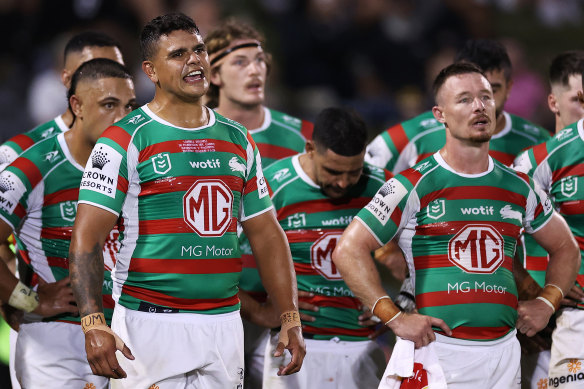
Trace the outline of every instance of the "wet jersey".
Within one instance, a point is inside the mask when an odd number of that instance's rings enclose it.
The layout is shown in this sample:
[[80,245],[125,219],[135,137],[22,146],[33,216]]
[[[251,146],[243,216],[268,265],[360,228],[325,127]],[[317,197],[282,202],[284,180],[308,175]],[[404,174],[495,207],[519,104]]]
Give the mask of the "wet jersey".
[[258,150],[248,131],[241,125],[208,109],[209,124],[196,128],[177,127],[157,116],[146,105],[131,113],[106,131],[97,143],[86,166],[80,190],[79,201],[104,209],[122,218],[120,231],[121,247],[112,277],[114,284],[114,299],[128,309],[162,312],[194,312],[208,314],[231,312],[239,309],[238,284],[242,267],[236,231],[237,223],[256,217],[272,208],[269,192],[262,171]]
[[[72,230],[76,214],[79,187],[84,169],[71,156],[63,133],[35,144],[24,152],[0,174],[0,217],[11,226],[17,238],[17,249],[19,256],[31,267],[35,274],[47,282],[55,282],[69,275],[69,265],[68,256]],[[110,272],[114,265],[117,246],[117,229],[110,234],[103,251],[105,271],[102,291],[104,296],[103,300],[104,312],[109,320],[113,311],[112,288]],[[61,315],[53,319],[61,321],[80,322],[79,317]]]
[[24,151],[36,143],[43,140],[68,130],[69,129],[62,120],[61,116],[57,116],[55,119],[40,125],[25,133],[14,136],[0,146],[0,171],[2,169],[13,161]]
[[[555,136],[548,141],[536,146],[522,154],[516,161],[515,168],[530,175],[541,188],[548,193],[557,211],[564,217],[578,244],[582,254],[584,254],[584,156],[582,152],[584,145],[584,118],[558,132]],[[547,266],[547,256],[544,250],[532,240],[526,240],[526,268],[542,285],[545,280],[544,275]],[[582,262],[578,273],[577,280],[580,286],[584,286],[584,262]],[[580,308],[584,308],[581,303]]]
[[[431,111],[422,114],[412,119],[396,125],[390,128],[379,135],[368,145],[366,156],[366,161],[389,170],[395,174],[407,169],[441,149],[445,142],[445,127],[435,119]],[[489,146],[489,155],[509,167],[520,152],[532,146],[543,142],[551,137],[546,130],[531,123],[517,116],[504,112],[506,124],[502,131],[492,136]]]
[[[264,121],[260,128],[249,131],[257,145],[260,152],[263,167],[267,167],[279,159],[292,156],[305,150],[306,139],[312,139],[313,123],[299,119],[271,109],[264,108]],[[265,290],[261,282],[257,266],[248,241],[242,233],[240,237],[240,245],[242,253],[243,267],[240,288],[246,291],[261,302],[266,297]]]
[[516,242],[523,228],[530,233],[538,230],[550,220],[554,209],[544,193],[535,189],[533,182],[527,175],[517,172],[490,158],[487,172],[472,175],[456,173],[437,152],[429,158],[389,180],[379,191],[374,198],[356,217],[382,245],[397,235],[399,244],[405,255],[410,272],[414,277],[416,305],[420,313],[443,319],[453,332],[453,337],[468,340],[493,340],[503,337],[515,327],[517,316],[517,291],[512,271]]
[[303,332],[312,335],[314,339],[329,339],[336,336],[344,340],[365,340],[374,331],[370,328],[358,325],[358,317],[362,312],[363,306],[346,285],[331,259],[333,251],[344,230],[359,210],[365,206],[389,177],[390,173],[366,163],[361,178],[344,199],[332,199],[323,194],[319,186],[303,171],[298,155],[277,162],[266,169],[266,178],[273,192],[272,198],[279,222],[286,234],[293,258],[299,290],[311,292],[316,296],[303,299],[319,307],[319,312],[304,312],[316,318],[314,322],[304,323]]

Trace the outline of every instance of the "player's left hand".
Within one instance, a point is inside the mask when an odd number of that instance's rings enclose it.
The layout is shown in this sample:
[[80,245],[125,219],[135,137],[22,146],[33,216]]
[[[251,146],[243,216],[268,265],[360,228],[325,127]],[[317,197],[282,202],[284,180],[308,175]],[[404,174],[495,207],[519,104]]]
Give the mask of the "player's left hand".
[[544,328],[548,323],[550,318],[554,312],[553,312],[552,308],[543,301],[536,299],[525,301],[520,301],[518,308],[518,319],[515,327],[522,333],[531,337]]
[[285,349],[290,351],[292,358],[290,362],[287,366],[280,366],[278,373],[278,376],[289,375],[298,372],[301,368],[306,352],[306,347],[302,333],[301,327],[296,326],[288,329],[288,345],[284,347],[284,344],[280,341],[273,356],[278,357],[283,355]]

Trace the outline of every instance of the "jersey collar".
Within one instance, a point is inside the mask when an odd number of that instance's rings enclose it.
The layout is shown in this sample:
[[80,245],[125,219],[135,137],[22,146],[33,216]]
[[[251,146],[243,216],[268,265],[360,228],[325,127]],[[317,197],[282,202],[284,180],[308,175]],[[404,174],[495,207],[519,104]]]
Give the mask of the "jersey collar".
[[512,126],[512,120],[510,116],[507,112],[503,111],[502,114],[504,116],[505,120],[505,125],[503,129],[498,133],[493,135],[490,139],[495,139],[503,137],[508,134],[511,130]]
[[298,154],[293,156],[292,159],[292,163],[295,170],[298,175],[304,182],[310,186],[319,189],[321,188],[306,174],[300,163],[299,158],[301,155],[305,155],[305,153],[301,153],[303,154]]
[[490,173],[494,168],[494,164],[493,160],[489,154],[488,158],[489,162],[487,170],[483,172],[475,174],[467,174],[458,172],[448,165],[441,155],[438,150],[434,155],[434,157],[440,166],[449,171],[461,177],[470,178],[476,178],[484,176]]

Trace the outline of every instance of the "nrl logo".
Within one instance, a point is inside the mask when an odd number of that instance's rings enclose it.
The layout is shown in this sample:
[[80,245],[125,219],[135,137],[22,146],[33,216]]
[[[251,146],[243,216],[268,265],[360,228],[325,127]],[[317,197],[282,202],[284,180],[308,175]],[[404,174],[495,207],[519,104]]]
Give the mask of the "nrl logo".
[[138,114],[129,119],[127,123],[130,124],[137,124],[145,119],[141,114]]
[[75,220],[77,206],[77,202],[73,201],[67,201],[62,203],[61,202],[60,207],[61,215],[63,219],[70,222],[74,222]]
[[577,193],[578,188],[577,185],[577,181],[578,177],[576,176],[571,176],[569,177],[562,178],[560,182],[561,186],[561,192],[564,196],[568,197],[572,197],[573,195]]
[[46,138],[50,136],[53,132],[54,131],[54,127],[52,127],[42,132],[41,135],[42,138]]
[[156,155],[152,157],[152,161],[154,170],[154,172],[160,174],[164,174],[168,172],[171,168],[171,164],[170,157],[169,153],[164,152],[166,153],[161,153]]
[[443,199],[436,199],[429,203],[427,209],[427,213],[428,217],[435,220],[441,217],[445,214],[445,200]]

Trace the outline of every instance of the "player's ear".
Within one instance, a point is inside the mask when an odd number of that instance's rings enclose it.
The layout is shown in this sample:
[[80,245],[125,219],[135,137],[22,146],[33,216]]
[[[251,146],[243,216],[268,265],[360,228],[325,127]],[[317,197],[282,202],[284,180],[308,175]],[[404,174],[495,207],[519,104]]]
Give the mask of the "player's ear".
[[153,64],[151,61],[145,60],[147,61],[143,61],[142,65],[142,69],[144,72],[152,82],[156,84],[159,81]]
[[72,111],[76,117],[81,118],[82,118],[83,114],[82,107],[82,103],[80,99],[77,95],[72,95],[69,99],[69,103]]
[[442,107],[438,106],[434,106],[432,109],[432,112],[434,116],[437,121],[444,124],[446,121],[446,119]]
[[64,84],[66,88],[69,89],[72,75],[73,74],[66,69],[63,69],[61,73],[61,79],[63,86]]
[[306,141],[305,150],[307,154],[312,154],[316,149],[316,147],[313,140],[308,140]]
[[552,93],[551,92],[548,96],[548,106],[551,112],[555,114],[555,115],[559,114],[559,110],[558,103],[556,96]]
[[221,87],[220,66],[215,66],[217,67],[211,68],[210,75],[210,83],[218,87]]

